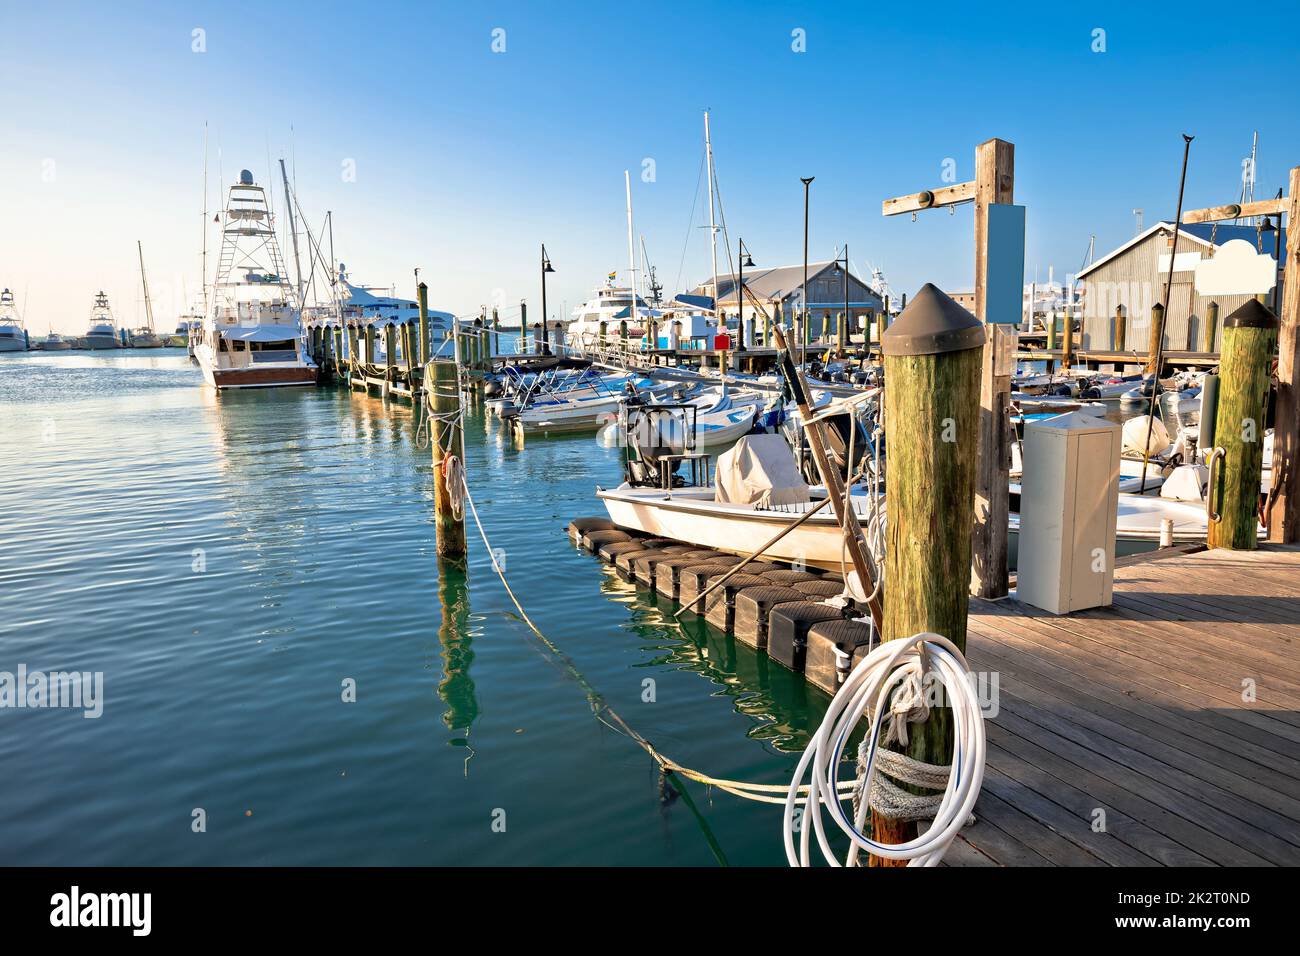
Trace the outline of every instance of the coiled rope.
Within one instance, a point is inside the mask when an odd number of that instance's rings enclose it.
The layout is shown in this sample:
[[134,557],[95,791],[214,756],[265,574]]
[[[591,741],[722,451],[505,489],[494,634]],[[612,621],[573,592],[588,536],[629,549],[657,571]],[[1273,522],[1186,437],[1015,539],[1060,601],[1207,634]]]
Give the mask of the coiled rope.
[[[867,655],[853,670],[831,702],[823,720],[799,762],[787,794],[783,824],[787,861],[793,866],[811,866],[811,836],[814,832],[824,859],[833,866],[856,865],[861,849],[882,858],[909,860],[908,866],[936,866],[969,816],[981,789],[987,746],[980,707],[964,656],[950,640],[934,633],[922,633],[909,638],[886,642]],[[901,721],[885,703],[893,690],[907,684],[921,689],[928,670],[944,686],[951,704],[954,722],[954,751],[951,769],[922,763],[898,754],[882,758],[880,734],[882,718],[895,715],[894,724],[905,724],[912,714],[905,711]],[[942,773],[944,790],[936,806],[924,808],[926,817],[933,808],[933,823],[915,839],[901,844],[882,844],[863,833],[868,807],[879,799],[883,813],[893,809],[903,818],[919,808],[900,798],[896,806],[887,787],[877,788],[879,770],[895,776],[915,774],[903,780],[925,786],[937,785]],[[839,775],[844,749],[865,713],[870,715],[860,782],[871,782],[871,800],[845,798]],[[852,842],[842,863],[828,840],[823,810]],[[795,808],[801,801],[795,798],[811,768],[808,786],[813,807],[795,827]],[[845,813],[844,802],[853,805],[852,820]],[[889,733],[894,737],[905,731],[894,726]],[[898,704],[911,710],[913,699]],[[800,834],[799,846],[794,845],[796,828]]]

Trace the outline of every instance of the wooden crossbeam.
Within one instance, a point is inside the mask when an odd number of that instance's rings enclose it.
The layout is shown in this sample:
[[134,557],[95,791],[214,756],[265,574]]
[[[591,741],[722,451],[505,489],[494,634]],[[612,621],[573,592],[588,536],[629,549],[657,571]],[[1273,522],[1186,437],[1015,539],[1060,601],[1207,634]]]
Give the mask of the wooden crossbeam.
[[1190,224],[1259,216],[1271,216],[1287,213],[1289,199],[1279,198],[1236,204],[1230,204],[1193,210],[1184,213],[1182,222]]
[[893,198],[882,201],[882,215],[889,216],[926,209],[960,204],[974,201],[976,194],[976,183],[972,181]]

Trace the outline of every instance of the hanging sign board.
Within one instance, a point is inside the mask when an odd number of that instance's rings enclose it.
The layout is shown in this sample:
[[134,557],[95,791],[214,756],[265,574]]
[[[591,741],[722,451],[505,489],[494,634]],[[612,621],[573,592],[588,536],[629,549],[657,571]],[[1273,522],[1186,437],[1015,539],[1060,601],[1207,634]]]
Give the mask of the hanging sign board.
[[1277,283],[1277,263],[1271,256],[1258,252],[1249,241],[1234,238],[1219,247],[1212,258],[1204,259],[1196,266],[1194,283],[1197,293],[1203,296],[1252,295],[1270,291]]
[[989,323],[1017,325],[1022,321],[1024,308],[1025,206],[1005,204],[990,204],[987,209],[988,217],[986,309],[985,320]]

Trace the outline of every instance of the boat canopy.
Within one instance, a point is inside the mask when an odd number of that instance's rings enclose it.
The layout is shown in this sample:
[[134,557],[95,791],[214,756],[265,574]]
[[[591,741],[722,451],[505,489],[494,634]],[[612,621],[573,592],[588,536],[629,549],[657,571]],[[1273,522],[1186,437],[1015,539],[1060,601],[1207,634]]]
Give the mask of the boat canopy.
[[296,340],[298,336],[298,330],[295,326],[281,325],[259,325],[248,327],[236,326],[220,330],[222,337],[228,340],[238,340],[258,342]]
[[754,506],[759,510],[808,502],[811,498],[809,487],[799,475],[784,436],[777,434],[756,434],[742,437],[731,450],[718,457],[715,472],[715,501]]

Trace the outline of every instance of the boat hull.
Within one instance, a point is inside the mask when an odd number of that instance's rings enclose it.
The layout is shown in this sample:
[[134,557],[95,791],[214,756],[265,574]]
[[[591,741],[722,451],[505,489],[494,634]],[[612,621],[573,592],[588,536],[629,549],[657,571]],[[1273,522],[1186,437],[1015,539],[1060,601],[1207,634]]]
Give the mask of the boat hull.
[[26,351],[27,347],[25,341],[15,338],[0,338],[0,352],[15,352]]
[[204,366],[203,371],[207,383],[220,390],[305,386],[317,385],[317,370],[311,367],[252,368],[248,369],[214,369]]
[[83,348],[93,350],[103,350],[118,349],[123,348],[120,340],[113,336],[89,335],[82,338]]

